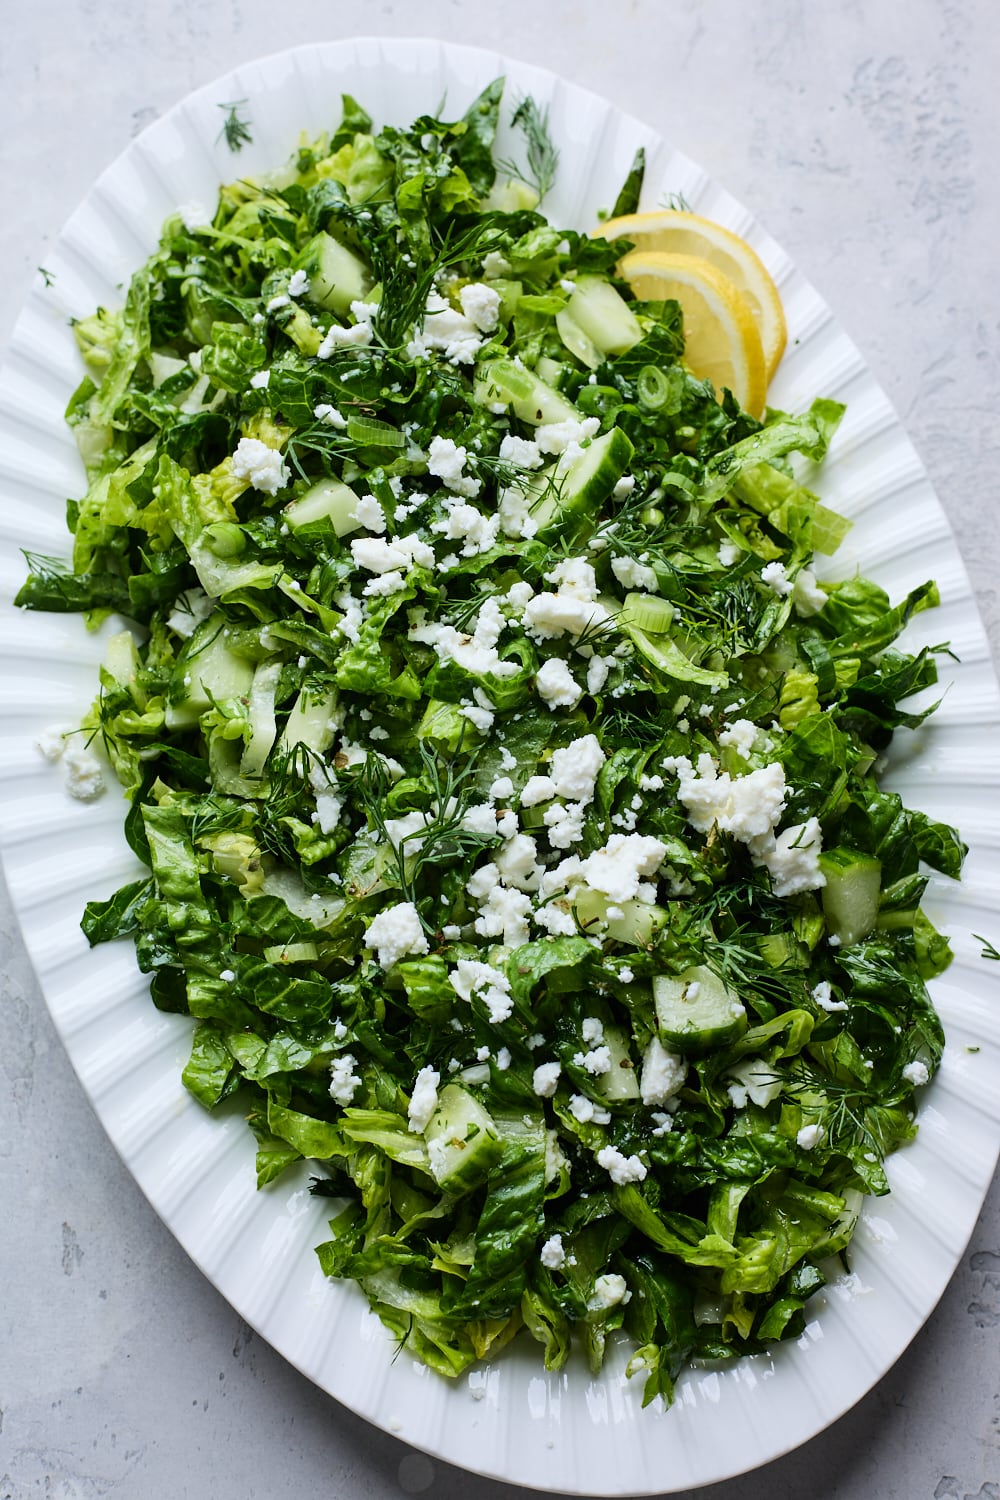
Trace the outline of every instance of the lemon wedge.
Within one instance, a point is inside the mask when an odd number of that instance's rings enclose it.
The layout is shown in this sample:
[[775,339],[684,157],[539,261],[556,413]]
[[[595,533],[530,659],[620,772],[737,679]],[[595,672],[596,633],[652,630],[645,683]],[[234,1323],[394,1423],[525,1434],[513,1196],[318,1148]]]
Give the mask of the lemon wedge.
[[746,298],[759,329],[768,382],[773,377],[787,342],[787,329],[780,295],[770,274],[754,250],[740,237],[710,220],[688,211],[660,209],[619,217],[603,224],[593,233],[607,239],[625,238],[633,241],[637,250],[698,257],[720,270]]
[[759,330],[747,299],[723,273],[710,263],[698,257],[635,249],[622,258],[617,269],[641,301],[676,299],[681,305],[684,320],[685,362],[696,377],[709,379],[718,391],[729,388],[743,407],[757,418],[763,414],[767,389],[767,373]]

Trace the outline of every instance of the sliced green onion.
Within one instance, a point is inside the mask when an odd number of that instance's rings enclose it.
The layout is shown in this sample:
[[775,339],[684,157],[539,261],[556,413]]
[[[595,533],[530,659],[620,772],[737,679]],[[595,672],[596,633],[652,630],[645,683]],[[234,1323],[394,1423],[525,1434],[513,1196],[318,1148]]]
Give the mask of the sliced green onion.
[[398,428],[376,419],[352,415],[347,422],[347,437],[360,445],[399,449],[405,447],[406,438]]
[[670,382],[665,374],[655,366],[650,365],[643,367],[638,376],[636,384],[637,394],[640,404],[652,411],[663,409],[669,399],[671,390]]

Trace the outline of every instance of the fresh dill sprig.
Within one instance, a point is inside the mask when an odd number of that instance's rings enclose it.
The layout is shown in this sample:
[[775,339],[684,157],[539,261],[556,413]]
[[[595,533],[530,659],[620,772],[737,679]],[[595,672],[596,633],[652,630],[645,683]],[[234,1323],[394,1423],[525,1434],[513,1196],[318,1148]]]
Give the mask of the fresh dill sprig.
[[659,205],[666,209],[681,212],[692,212],[691,206],[682,192],[667,192],[660,196]]
[[477,262],[499,245],[505,234],[504,215],[484,215],[469,229],[458,231],[450,224],[429,258],[419,265],[405,241],[398,243],[395,237],[381,237],[372,243],[371,252],[375,272],[383,290],[372,326],[378,342],[387,349],[398,348],[414,326],[422,323],[428,296],[436,279],[444,271],[468,261]]
[[226,112],[225,119],[217,140],[224,137],[228,148],[233,153],[238,153],[244,146],[252,141],[252,134],[249,121],[242,118],[239,114],[239,109],[247,104],[246,98],[218,104],[217,108]]
[[405,900],[414,905],[426,932],[433,936],[437,923],[428,921],[420,911],[420,897],[426,894],[426,872],[433,867],[441,868],[463,855],[478,851],[485,846],[483,836],[463,828],[463,821],[469,809],[474,784],[475,754],[459,769],[453,760],[447,759],[434,747],[421,744],[422,780],[429,790],[425,825],[393,842],[389,835],[384,812],[389,783],[381,757],[370,753],[356,783],[362,805],[380,839],[393,851],[396,878]]
[[519,102],[511,119],[511,125],[524,135],[528,170],[520,168],[513,160],[506,159],[498,162],[498,167],[510,177],[532,187],[538,194],[539,200],[543,199],[554,183],[558,169],[559,153],[550,135],[548,106],[542,108],[531,95],[526,95]]
[[984,959],[996,961],[1000,961],[1000,952],[994,944],[986,938],[978,934],[973,933],[972,936],[983,945],[981,956]]
[[55,280],[55,273],[53,273],[43,266],[39,265],[36,269],[42,277],[46,288],[50,288],[53,284]]

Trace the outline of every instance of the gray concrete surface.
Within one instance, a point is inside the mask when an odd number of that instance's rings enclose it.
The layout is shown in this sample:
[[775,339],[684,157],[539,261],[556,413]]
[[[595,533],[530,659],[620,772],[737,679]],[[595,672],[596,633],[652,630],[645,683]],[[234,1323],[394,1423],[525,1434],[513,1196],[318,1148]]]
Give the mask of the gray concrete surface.
[[[958,534],[996,651],[1000,630],[998,599],[1000,428],[1000,301],[997,290],[1000,13],[992,0],[626,0],[417,0],[348,5],[339,0],[205,0],[126,6],[107,0],[0,5],[0,342],[7,337],[35,265],[94,176],[142,126],[186,92],[235,64],[298,42],[364,33],[438,36],[496,47],[560,71],[657,126],[748,204],[818,286],[862,348],[906,422]],[[275,1500],[316,1495],[365,1500],[424,1493],[442,1500],[496,1500],[522,1492],[435,1464],[339,1408],[254,1337],[176,1246],[111,1150],[53,1032],[4,896],[0,925],[0,1500],[190,1497],[194,1500]],[[835,1428],[758,1474],[698,1492],[716,1500],[1000,1500],[1000,1196],[995,1190],[940,1307],[895,1370]]]

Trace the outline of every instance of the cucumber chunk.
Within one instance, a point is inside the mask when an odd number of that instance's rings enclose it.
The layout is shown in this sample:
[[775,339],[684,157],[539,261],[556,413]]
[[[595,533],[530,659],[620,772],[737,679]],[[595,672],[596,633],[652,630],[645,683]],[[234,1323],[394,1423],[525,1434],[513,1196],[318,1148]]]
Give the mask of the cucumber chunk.
[[374,283],[368,267],[358,256],[327,233],[323,232],[314,237],[305,247],[298,258],[298,268],[304,270],[310,278],[309,298],[341,318],[348,313],[353,301],[364,300]]
[[642,339],[642,329],[633,311],[613,286],[601,277],[584,275],[578,278],[567,309],[571,319],[601,354],[617,355],[626,352]]
[[339,538],[360,528],[361,524],[355,516],[359,498],[350,487],[337,478],[321,479],[301,496],[284,508],[284,519],[291,530],[295,531],[304,526],[324,520],[330,520]]
[[543,471],[545,478],[551,480],[531,513],[538,526],[536,535],[543,540],[553,540],[565,534],[568,528],[578,530],[587,520],[596,521],[600,509],[628,468],[634,454],[633,444],[621,428],[614,428],[593,439],[557,477],[553,470]]
[[531,371],[515,364],[509,359],[497,359],[486,362],[478,368],[472,393],[477,404],[491,408],[495,406],[512,409],[517,417],[533,425],[556,424],[571,420],[580,422],[582,414],[565,398]]
[[820,894],[828,935],[836,938],[843,947],[856,943],[871,932],[876,925],[881,884],[881,863],[875,857],[842,846],[825,850],[819,857],[819,864],[826,882]]
[[712,971],[703,966],[693,966],[676,976],[657,976],[653,981],[653,993],[659,1031],[664,1041],[679,1052],[696,1054],[727,1046],[738,1039],[747,1030],[747,1016],[742,1002]]
[[617,1027],[605,1025],[602,1044],[608,1047],[611,1058],[611,1068],[607,1073],[598,1075],[592,1080],[592,1085],[605,1100],[612,1103],[637,1099],[639,1095],[639,1081],[634,1061],[631,1056],[625,1033]]
[[468,1090],[455,1083],[446,1086],[440,1093],[437,1107],[424,1132],[432,1174],[441,1187],[455,1193],[465,1192],[481,1181],[502,1155],[502,1144],[494,1119]]
[[223,622],[220,616],[211,616],[195,632],[178,660],[171,677],[165,723],[169,729],[195,726],[214,701],[247,697],[254,677],[253,663],[230,652],[223,630]]

